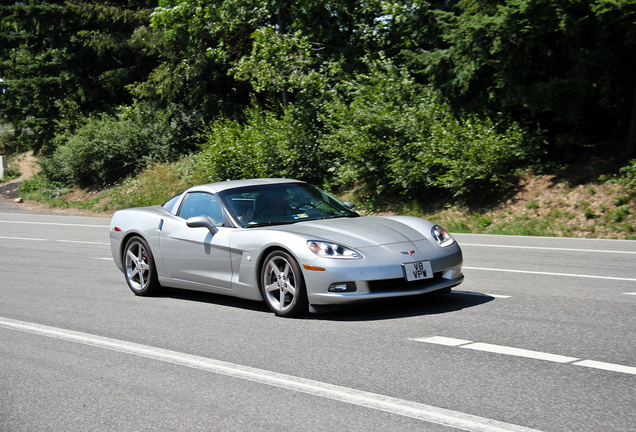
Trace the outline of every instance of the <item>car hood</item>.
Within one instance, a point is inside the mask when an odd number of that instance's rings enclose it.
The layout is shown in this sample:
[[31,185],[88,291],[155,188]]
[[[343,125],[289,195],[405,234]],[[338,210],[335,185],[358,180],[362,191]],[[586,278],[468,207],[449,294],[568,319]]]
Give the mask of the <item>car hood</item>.
[[341,243],[349,247],[360,248],[399,243],[426,240],[430,234],[430,228],[433,224],[423,219],[408,217],[363,216],[354,218],[342,218],[300,222],[292,225],[277,227],[281,231],[291,232],[305,236],[309,239],[326,240]]

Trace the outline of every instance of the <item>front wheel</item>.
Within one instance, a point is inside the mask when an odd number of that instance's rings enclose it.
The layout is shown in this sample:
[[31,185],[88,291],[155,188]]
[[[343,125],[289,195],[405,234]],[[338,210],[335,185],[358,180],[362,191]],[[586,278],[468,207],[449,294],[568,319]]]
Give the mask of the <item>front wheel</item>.
[[125,268],[125,275],[126,281],[129,287],[136,295],[143,296],[149,296],[157,293],[160,287],[158,280],[154,259],[150,248],[145,240],[139,237],[133,237],[126,244],[123,255]]
[[269,308],[279,316],[286,317],[294,317],[306,314],[308,311],[308,303],[306,290],[302,274],[299,266],[295,259],[289,254],[283,251],[274,251],[269,254],[264,261],[261,270],[261,292]]

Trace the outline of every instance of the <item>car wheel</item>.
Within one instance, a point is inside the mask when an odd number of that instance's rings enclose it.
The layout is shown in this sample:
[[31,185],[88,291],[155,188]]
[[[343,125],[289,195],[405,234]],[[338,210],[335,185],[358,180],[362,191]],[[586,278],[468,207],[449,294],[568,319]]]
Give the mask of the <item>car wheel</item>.
[[288,253],[281,251],[274,251],[267,256],[263,263],[261,270],[261,292],[269,308],[279,316],[288,317],[293,317],[303,315],[308,312],[308,303],[306,290],[302,274],[299,266],[295,259]]
[[125,278],[129,287],[136,295],[143,296],[147,296],[155,294],[160,287],[158,280],[154,259],[151,251],[146,241],[139,237],[133,237],[127,242],[124,252]]

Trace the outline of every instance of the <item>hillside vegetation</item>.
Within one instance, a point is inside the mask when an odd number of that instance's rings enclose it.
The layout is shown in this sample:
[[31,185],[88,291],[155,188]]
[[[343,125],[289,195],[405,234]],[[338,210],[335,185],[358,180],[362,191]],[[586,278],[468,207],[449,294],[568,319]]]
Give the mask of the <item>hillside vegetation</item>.
[[[40,160],[40,174],[22,185],[21,195],[72,200],[67,191],[95,190],[108,210],[123,205],[155,202],[191,183],[258,177],[288,177],[306,180],[337,194],[348,195],[366,212],[407,212],[440,217],[457,230],[498,232],[525,219],[533,234],[550,231],[560,235],[601,235],[601,225],[613,232],[630,233],[633,195],[629,188],[636,147],[635,65],[636,59],[636,2],[632,0],[561,1],[557,0],[413,0],[409,2],[377,0],[330,0],[302,1],[226,0],[205,3],[197,0],[34,0],[0,5],[0,135],[0,151],[13,156],[32,150]],[[525,190],[547,189],[526,202]],[[576,167],[585,167],[585,177],[570,174]]]
[[[359,190],[340,191],[340,198],[355,202],[357,211],[363,214],[405,214],[432,219],[454,233],[483,233],[508,235],[561,236],[587,238],[636,239],[636,165],[623,169],[616,175],[595,175],[591,181],[589,170],[583,174],[572,166],[568,173],[541,175],[526,173],[513,191],[500,200],[478,206],[455,203],[442,205],[425,199],[413,200],[406,202],[387,195],[381,209],[368,203],[378,203],[375,198]],[[40,176],[30,173],[36,159],[22,155],[11,159],[11,171],[17,174],[21,170],[28,173],[21,188],[11,196],[27,199],[26,207],[35,203],[49,207],[108,217],[117,209],[159,204],[188,187],[205,181],[194,174],[192,156],[175,163],[153,165],[137,176],[126,180],[114,187],[97,189],[53,187]],[[569,176],[568,180],[563,179],[565,174]]]

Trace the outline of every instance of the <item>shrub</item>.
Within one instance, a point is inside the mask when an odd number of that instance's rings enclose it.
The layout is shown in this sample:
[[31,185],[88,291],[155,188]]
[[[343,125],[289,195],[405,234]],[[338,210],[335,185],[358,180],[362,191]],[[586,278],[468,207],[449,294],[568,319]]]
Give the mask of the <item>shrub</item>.
[[629,161],[629,164],[621,168],[619,171],[617,182],[618,183],[628,187],[632,187],[636,186],[636,159],[634,159]]
[[44,173],[49,180],[71,185],[87,186],[112,184],[153,162],[170,160],[193,147],[194,131],[197,125],[195,116],[187,115],[176,109],[162,109],[149,104],[139,103],[129,107],[122,107],[117,115],[113,116],[104,114],[89,118],[84,125],[68,136],[57,137],[61,143],[50,157],[45,158],[42,163]]
[[327,130],[321,141],[326,149],[336,155],[332,169],[340,185],[361,185],[370,193],[381,192],[413,196],[436,190],[443,191],[462,198],[481,197],[485,194],[498,193],[507,188],[516,177],[515,170],[532,156],[533,146],[523,129],[516,124],[493,120],[486,116],[469,115],[455,116],[448,106],[437,102],[434,94],[428,89],[416,84],[406,71],[394,69],[388,62],[371,64],[369,74],[358,76],[356,80],[342,84],[335,97],[327,104],[322,119]]
[[223,119],[216,122],[203,134],[204,142],[197,157],[197,175],[213,181],[265,177],[291,177],[316,182],[323,176],[321,150],[307,124],[302,122],[302,112],[291,109],[281,116],[273,112],[252,108],[245,112],[246,121],[241,123],[236,120]]

